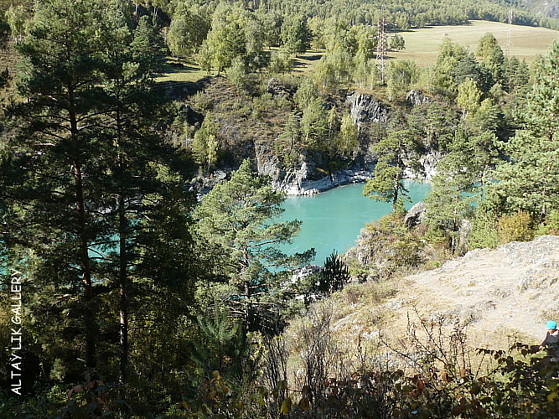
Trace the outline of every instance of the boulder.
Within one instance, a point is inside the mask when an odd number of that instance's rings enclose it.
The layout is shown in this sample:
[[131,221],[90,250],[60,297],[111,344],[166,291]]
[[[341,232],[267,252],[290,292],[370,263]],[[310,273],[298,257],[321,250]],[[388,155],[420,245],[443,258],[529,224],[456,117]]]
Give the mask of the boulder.
[[285,97],[291,97],[295,92],[294,86],[289,86],[280,82],[280,81],[272,77],[268,82],[267,88],[267,92],[274,96]]
[[411,208],[406,214],[404,218],[404,224],[409,228],[410,228],[419,224],[423,221],[425,215],[426,209],[426,204],[422,201],[420,201]]
[[375,99],[373,95],[361,93],[353,93],[347,97],[347,101],[350,105],[350,114],[354,122],[359,126],[368,122],[388,122],[388,113],[389,111],[387,106],[381,102]]
[[431,102],[431,99],[423,94],[424,93],[418,90],[412,90],[407,93],[406,97],[406,101],[411,104],[415,106],[416,105],[420,105],[422,104]]

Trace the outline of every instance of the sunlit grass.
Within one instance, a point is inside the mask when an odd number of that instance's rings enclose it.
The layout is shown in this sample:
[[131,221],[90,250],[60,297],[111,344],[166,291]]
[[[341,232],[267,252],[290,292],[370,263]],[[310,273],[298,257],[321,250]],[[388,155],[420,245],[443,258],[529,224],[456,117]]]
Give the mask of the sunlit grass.
[[[559,32],[551,29],[513,25],[495,22],[483,21],[472,21],[471,25],[430,27],[407,32],[400,32],[406,43],[406,49],[400,52],[390,52],[389,56],[393,58],[409,59],[414,61],[421,66],[428,66],[435,62],[439,48],[446,36],[453,41],[466,46],[470,51],[475,52],[479,39],[487,33],[492,33],[505,53],[529,61],[533,60],[537,55],[544,54],[553,41],[559,38]],[[511,44],[510,48],[506,48],[509,32]]]
[[[475,52],[479,39],[487,33],[492,33],[496,38],[506,54],[530,61],[540,54],[544,55],[553,41],[559,38],[559,32],[551,29],[513,25],[486,21],[472,21],[470,25],[450,26],[441,26],[426,28],[400,33],[404,38],[406,43],[405,50],[398,52],[389,52],[388,58],[409,59],[424,67],[431,65],[435,62],[439,49],[445,37],[466,46],[470,51]],[[155,80],[159,82],[195,82],[208,75],[206,71],[202,70],[193,60],[185,60],[172,57],[168,57],[164,72]],[[303,54],[292,57],[293,68],[292,73],[300,75],[311,72],[325,54],[325,50],[311,50]],[[271,54],[279,48],[273,48],[265,52]],[[507,42],[509,38],[509,30],[511,46],[507,49]],[[212,70],[211,75],[218,74]]]
[[167,57],[163,72],[156,78],[156,82],[195,82],[208,75],[206,71],[202,70],[195,62],[173,57]]
[[[209,74],[205,71],[201,69],[199,65],[192,60],[187,60],[174,57],[167,57],[163,72],[155,79],[158,82],[195,82],[209,75],[216,75],[217,71],[213,71]],[[325,54],[324,50],[312,50],[303,54],[292,57],[293,74],[309,73]],[[279,48],[273,48],[264,52],[269,54],[275,51]]]

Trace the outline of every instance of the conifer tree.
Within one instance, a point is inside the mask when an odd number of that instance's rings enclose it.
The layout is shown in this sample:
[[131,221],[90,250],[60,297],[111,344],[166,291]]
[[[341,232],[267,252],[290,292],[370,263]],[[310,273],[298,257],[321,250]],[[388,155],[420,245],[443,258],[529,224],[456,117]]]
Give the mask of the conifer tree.
[[[151,78],[161,61],[161,41],[145,17],[135,26],[126,1],[114,0],[109,3],[85,0],[72,3],[62,0],[50,0],[40,4],[35,21],[35,26],[19,47],[25,65],[20,77],[20,92],[27,100],[12,108],[13,126],[1,159],[1,199],[6,209],[6,227],[2,238],[13,253],[15,261],[22,260],[28,264],[27,273],[39,296],[37,305],[30,308],[38,320],[36,326],[43,330],[38,339],[53,348],[45,358],[45,370],[52,368],[55,354],[61,354],[65,368],[77,375],[81,357],[88,368],[98,367],[112,378],[110,366],[115,347],[119,347],[120,381],[125,383],[129,360],[129,326],[132,310],[136,316],[141,303],[132,297],[142,285],[159,294],[165,288],[167,302],[180,293],[185,304],[190,304],[187,268],[192,254],[187,230],[190,199],[178,173],[172,168],[174,151],[154,134],[153,125],[160,104],[151,90]],[[63,295],[59,303],[63,313],[40,302],[43,297],[51,304],[56,295]],[[52,341],[50,335],[63,334],[74,331],[69,342]],[[119,342],[107,338],[107,330],[118,330]],[[172,218],[168,212],[178,211]],[[186,255],[177,258],[178,251]]]
[[505,147],[511,158],[497,169],[496,176],[498,181],[491,189],[492,197],[499,207],[499,212],[528,211],[536,220],[540,220],[559,206],[559,124],[557,118],[559,110],[559,81],[556,76],[559,65],[559,42],[554,42],[535,74],[536,82],[527,96],[526,103],[520,111],[522,123],[522,127]]
[[245,160],[237,171],[232,174],[230,180],[218,185],[207,194],[194,212],[196,223],[195,231],[203,246],[213,257],[213,272],[216,278],[228,282],[234,293],[227,298],[227,303],[232,309],[232,313],[242,318],[245,326],[250,330],[277,327],[273,314],[280,301],[273,301],[274,278],[285,274],[286,270],[312,258],[313,250],[289,257],[277,247],[283,243],[288,243],[298,231],[301,223],[299,221],[277,222],[273,220],[283,212],[280,205],[284,198],[283,193],[273,190],[266,179],[254,175],[251,169],[250,161]]
[[416,154],[416,145],[409,129],[404,129],[391,132],[384,138],[374,145],[372,151],[379,157],[375,167],[373,178],[367,181],[363,189],[363,194],[373,199],[391,203],[394,211],[405,200],[409,200],[408,191],[403,183],[406,166],[406,158],[409,164],[413,167]]
[[9,248],[16,249],[22,259],[28,250],[32,251],[34,266],[31,276],[53,287],[53,291],[68,295],[64,302],[72,316],[81,320],[79,336],[84,339],[85,354],[77,356],[84,358],[88,367],[96,366],[98,331],[95,276],[97,272],[97,264],[89,249],[102,237],[101,226],[96,222],[91,202],[98,202],[100,192],[96,181],[102,168],[97,127],[101,124],[97,106],[100,95],[100,70],[102,63],[99,38],[96,28],[99,22],[99,6],[95,0],[82,0],[72,3],[62,0],[49,0],[38,4],[34,27],[29,35],[18,46],[24,69],[19,79],[20,94],[27,99],[12,110],[19,129],[9,141],[2,157],[1,182],[2,199],[7,207],[9,223],[6,227],[4,239]]

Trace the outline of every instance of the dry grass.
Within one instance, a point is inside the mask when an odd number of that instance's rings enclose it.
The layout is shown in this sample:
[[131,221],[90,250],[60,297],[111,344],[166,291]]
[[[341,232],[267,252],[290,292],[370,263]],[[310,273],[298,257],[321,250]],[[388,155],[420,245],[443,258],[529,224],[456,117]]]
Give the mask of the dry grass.
[[[472,21],[471,25],[451,26],[440,26],[420,29],[401,33],[406,43],[406,49],[400,52],[392,52],[388,55],[393,58],[409,59],[414,61],[421,66],[428,66],[435,62],[439,48],[445,37],[466,46],[470,51],[475,52],[479,39],[487,33],[493,34],[505,52],[513,56],[530,61],[540,54],[544,54],[553,41],[559,38],[559,32],[551,29],[513,25],[486,21]],[[511,43],[510,50],[506,48],[509,31]]]

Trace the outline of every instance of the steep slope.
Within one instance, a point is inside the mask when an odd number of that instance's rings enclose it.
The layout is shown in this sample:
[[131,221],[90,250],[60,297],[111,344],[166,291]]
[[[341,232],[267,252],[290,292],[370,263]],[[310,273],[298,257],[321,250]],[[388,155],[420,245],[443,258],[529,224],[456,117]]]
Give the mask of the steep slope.
[[455,327],[464,328],[470,347],[506,348],[516,341],[528,344],[538,344],[545,337],[545,320],[559,320],[559,236],[542,236],[531,242],[513,242],[494,249],[480,249],[469,252],[464,256],[444,263],[440,268],[420,272],[391,283],[379,282],[351,285],[325,303],[332,307],[333,317],[332,329],[341,343],[349,349],[363,339],[374,343],[380,335],[382,340],[397,346],[412,328],[420,328],[421,320],[431,321],[442,326],[447,334]]

